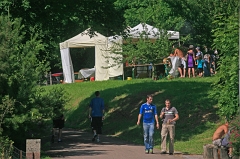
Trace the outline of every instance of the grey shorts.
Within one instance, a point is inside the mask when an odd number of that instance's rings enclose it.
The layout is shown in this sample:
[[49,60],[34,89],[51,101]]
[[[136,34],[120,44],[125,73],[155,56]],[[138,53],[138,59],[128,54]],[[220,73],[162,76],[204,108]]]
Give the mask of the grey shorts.
[[212,141],[213,145],[217,146],[221,146],[222,144],[221,145],[222,139],[217,139]]

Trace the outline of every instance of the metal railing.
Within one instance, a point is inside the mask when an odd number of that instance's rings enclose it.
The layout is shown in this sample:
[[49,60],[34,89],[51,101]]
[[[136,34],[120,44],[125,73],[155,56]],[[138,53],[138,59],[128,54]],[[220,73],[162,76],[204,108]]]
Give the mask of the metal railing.
[[12,155],[12,159],[26,159],[26,152],[23,151],[14,146],[13,145]]

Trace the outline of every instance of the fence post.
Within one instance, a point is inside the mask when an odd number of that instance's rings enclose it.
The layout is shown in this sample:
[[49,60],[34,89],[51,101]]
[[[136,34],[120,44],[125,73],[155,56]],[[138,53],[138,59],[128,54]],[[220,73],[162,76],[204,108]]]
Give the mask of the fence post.
[[49,75],[50,81],[50,85],[52,85],[52,76],[50,71]]
[[22,150],[20,150],[20,159],[22,159]]
[[26,147],[26,159],[40,159],[40,151],[41,139],[27,139],[26,144],[27,142]]

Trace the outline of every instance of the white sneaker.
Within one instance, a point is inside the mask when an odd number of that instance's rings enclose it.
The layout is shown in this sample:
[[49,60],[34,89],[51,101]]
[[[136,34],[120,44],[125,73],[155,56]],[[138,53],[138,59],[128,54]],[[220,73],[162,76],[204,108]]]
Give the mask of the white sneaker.
[[100,139],[98,137],[97,142],[100,142]]

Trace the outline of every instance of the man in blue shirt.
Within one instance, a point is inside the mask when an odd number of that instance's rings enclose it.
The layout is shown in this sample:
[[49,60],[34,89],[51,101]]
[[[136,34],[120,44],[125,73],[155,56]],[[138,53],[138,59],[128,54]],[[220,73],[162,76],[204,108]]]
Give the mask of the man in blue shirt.
[[102,127],[103,123],[102,121],[104,118],[104,101],[101,97],[100,99],[100,92],[98,91],[96,91],[95,94],[96,97],[91,100],[89,107],[89,118],[91,118],[91,125],[94,135],[92,139],[94,142],[97,137],[97,142],[99,142],[99,134],[102,134]]
[[144,136],[145,152],[146,154],[151,153],[153,153],[154,142],[153,138],[154,130],[154,124],[156,119],[156,124],[157,130],[159,127],[158,117],[157,114],[157,110],[156,106],[152,104],[153,97],[151,96],[153,95],[147,95],[147,102],[141,105],[140,110],[138,117],[137,125],[141,124],[140,123],[141,118],[143,115],[143,122]]

